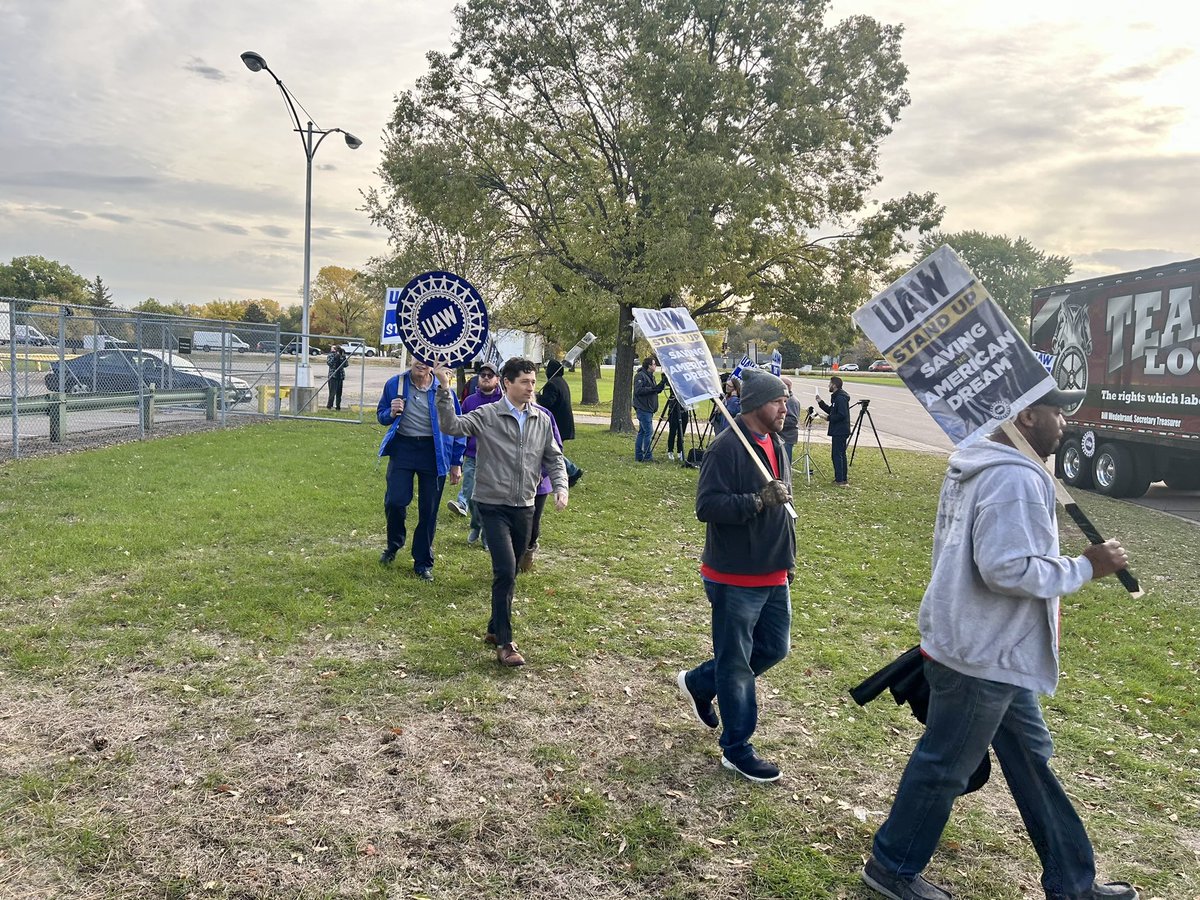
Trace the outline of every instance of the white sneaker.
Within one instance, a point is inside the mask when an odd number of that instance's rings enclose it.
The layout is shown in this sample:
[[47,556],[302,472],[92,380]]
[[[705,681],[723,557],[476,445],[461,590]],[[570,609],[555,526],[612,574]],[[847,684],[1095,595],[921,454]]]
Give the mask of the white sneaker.
[[667,459],[673,461],[674,459],[674,453],[669,451],[667,454]]

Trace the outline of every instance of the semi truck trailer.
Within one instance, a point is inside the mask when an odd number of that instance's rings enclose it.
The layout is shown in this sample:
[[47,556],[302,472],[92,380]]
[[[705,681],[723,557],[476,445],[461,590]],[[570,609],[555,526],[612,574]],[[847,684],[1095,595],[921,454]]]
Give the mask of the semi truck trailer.
[[1056,459],[1057,474],[1071,487],[1092,488],[1112,497],[1139,497],[1155,482],[1164,481],[1171,489],[1188,490],[1200,489],[1200,258],[1039,289],[1032,293],[1031,341],[1061,388],[1085,391],[1084,399],[1068,412],[1066,429]]

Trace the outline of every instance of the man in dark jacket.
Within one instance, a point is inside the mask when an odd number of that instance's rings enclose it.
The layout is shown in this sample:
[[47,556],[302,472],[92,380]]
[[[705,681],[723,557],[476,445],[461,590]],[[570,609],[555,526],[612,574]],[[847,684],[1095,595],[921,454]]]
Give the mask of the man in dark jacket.
[[827,433],[831,438],[831,453],[835,484],[842,487],[848,486],[848,471],[846,449],[851,432],[850,417],[850,396],[843,389],[843,380],[837,376],[832,376],[829,383],[830,401],[828,405],[817,396],[817,401],[821,409],[826,413],[828,421]]
[[[757,725],[756,678],[786,656],[790,645],[790,580],[794,572],[796,539],[792,520],[785,506],[791,499],[791,471],[780,436],[786,412],[786,388],[779,378],[762,369],[749,369],[743,378],[742,411],[735,424],[716,438],[704,455],[697,489],[696,516],[707,525],[701,570],[705,591],[712,608],[713,657],[692,669],[679,672],[676,685],[700,722],[715,729],[720,723],[712,702],[716,698],[725,724],[720,739],[723,766],[755,782],[775,781],[781,776],[778,767],[757,755],[750,741]],[[742,442],[739,433],[748,440],[756,457],[774,477],[768,482]]]
[[[564,368],[561,362],[552,359],[546,363],[545,370],[547,380],[541,391],[537,393],[537,402],[552,414],[562,443],[573,440],[575,436],[575,429],[570,388],[563,375]],[[564,456],[570,486],[574,487],[584,471]]]
[[341,345],[335,345],[327,357],[328,375],[328,395],[327,408],[340,410],[341,399],[348,361],[348,357]]
[[638,430],[635,445],[635,461],[640,462],[653,462],[652,451],[653,414],[658,410],[659,396],[666,386],[667,382],[665,377],[656,383],[655,378],[658,364],[654,356],[644,358],[640,369],[635,373],[632,391],[632,405],[638,419]]

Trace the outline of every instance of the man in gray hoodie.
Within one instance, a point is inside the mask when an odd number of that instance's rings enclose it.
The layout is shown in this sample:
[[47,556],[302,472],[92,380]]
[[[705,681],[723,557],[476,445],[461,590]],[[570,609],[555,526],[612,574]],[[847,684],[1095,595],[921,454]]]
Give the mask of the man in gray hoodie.
[[[941,492],[935,528],[931,578],[920,608],[918,622],[930,697],[926,729],[908,762],[888,817],[875,836],[872,855],[861,874],[868,885],[891,900],[949,900],[950,894],[920,877],[938,843],[956,798],[991,745],[1043,866],[1042,884],[1048,900],[1136,900],[1138,894],[1129,884],[1096,882],[1093,851],[1083,824],[1050,767],[1052,743],[1039,706],[1038,694],[1053,694],[1058,680],[1059,599],[1092,581],[1126,567],[1126,550],[1115,540],[1091,546],[1078,558],[1060,554],[1053,482],[1045,467],[1021,453],[1001,430],[990,437],[952,455]],[[1076,403],[1079,393],[1053,390],[1016,416],[1014,424],[1043,461],[1057,449],[1064,423],[1062,409]]]

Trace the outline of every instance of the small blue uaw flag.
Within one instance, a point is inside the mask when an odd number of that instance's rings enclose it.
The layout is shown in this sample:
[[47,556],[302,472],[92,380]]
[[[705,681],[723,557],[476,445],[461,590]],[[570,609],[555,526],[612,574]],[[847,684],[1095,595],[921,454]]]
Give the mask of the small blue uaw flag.
[[782,369],[782,356],[780,351],[777,349],[772,352],[769,367],[770,372],[777,377],[781,375]]
[[744,369],[751,368],[758,368],[757,363],[751,359],[749,355],[744,355],[740,362],[736,365],[731,374],[731,377],[740,378]]

